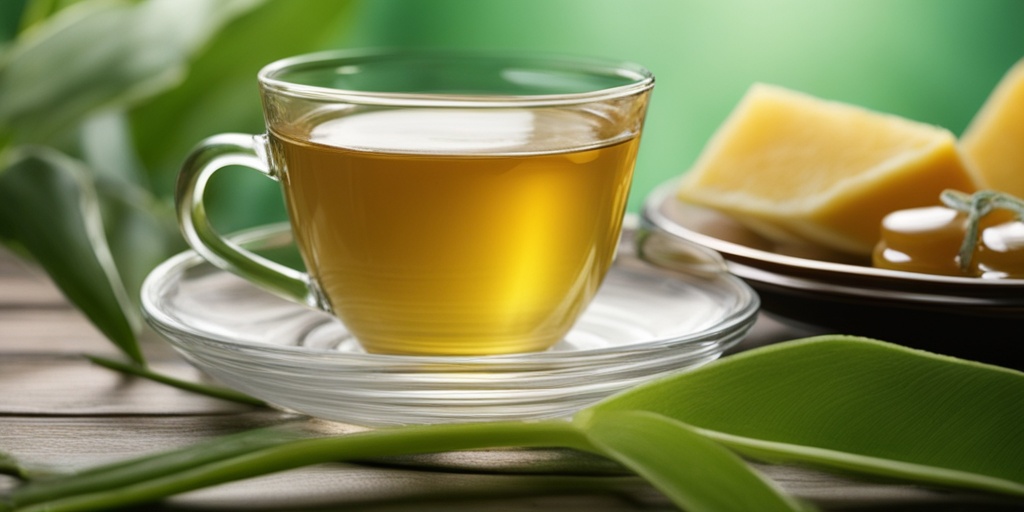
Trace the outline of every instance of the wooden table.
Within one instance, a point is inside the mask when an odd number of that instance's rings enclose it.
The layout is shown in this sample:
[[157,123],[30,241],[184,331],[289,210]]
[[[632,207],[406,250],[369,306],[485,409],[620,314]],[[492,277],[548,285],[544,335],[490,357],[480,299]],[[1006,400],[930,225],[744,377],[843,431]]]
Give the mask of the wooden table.
[[[116,351],[76,310],[72,309],[44,275],[0,248],[0,449],[27,463],[73,469],[187,445],[205,439],[246,429],[292,421],[307,422],[308,428],[344,431],[353,428],[265,409],[242,406],[194,395],[142,379],[125,377],[90,363],[82,353],[117,356]],[[506,451],[498,450],[390,460],[369,464],[332,464],[305,468],[180,495],[142,510],[370,510],[374,511],[475,510],[520,511],[530,510],[607,511],[675,510],[669,501],[642,480],[617,470],[604,461],[558,450]],[[862,481],[794,467],[757,466],[789,492],[812,501],[826,510],[891,510],[990,511],[1024,510],[1024,503],[992,496],[934,490],[908,485]],[[165,373],[194,378],[196,373],[161,340],[149,335],[142,343],[150,364]],[[810,334],[761,317],[751,333],[735,351]],[[16,484],[13,478],[0,476],[0,493]]]

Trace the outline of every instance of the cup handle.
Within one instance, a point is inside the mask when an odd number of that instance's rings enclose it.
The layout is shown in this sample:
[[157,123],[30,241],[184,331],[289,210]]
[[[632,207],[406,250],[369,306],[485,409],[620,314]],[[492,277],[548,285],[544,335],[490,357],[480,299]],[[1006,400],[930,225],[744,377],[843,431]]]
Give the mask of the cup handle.
[[319,309],[323,309],[314,291],[308,274],[271,261],[245,249],[219,234],[210,223],[204,204],[204,194],[210,177],[217,171],[225,167],[237,165],[253,169],[276,181],[277,177],[268,163],[266,136],[229,133],[210,137],[200,142],[190,153],[182,166],[177,179],[175,199],[179,226],[186,241],[196,252],[216,267],[232,272],[259,286],[286,298]]

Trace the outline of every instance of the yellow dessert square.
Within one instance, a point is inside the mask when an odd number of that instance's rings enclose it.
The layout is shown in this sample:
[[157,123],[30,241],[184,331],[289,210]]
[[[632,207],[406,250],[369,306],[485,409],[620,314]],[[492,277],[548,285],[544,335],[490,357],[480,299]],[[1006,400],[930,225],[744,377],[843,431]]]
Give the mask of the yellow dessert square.
[[979,184],[962,160],[953,134],[942,128],[838,102],[829,101],[776,86],[755,83],[708,142],[690,170],[683,177],[677,194],[681,200],[720,210],[768,238],[782,242],[809,244],[851,254],[869,256],[880,235],[880,223],[885,214],[900,209],[939,204],[939,195],[946,187],[972,193]]
[[961,137],[961,145],[968,162],[984,181],[986,187],[1024,198],[1024,59],[1021,59],[1007,72],[996,86]]

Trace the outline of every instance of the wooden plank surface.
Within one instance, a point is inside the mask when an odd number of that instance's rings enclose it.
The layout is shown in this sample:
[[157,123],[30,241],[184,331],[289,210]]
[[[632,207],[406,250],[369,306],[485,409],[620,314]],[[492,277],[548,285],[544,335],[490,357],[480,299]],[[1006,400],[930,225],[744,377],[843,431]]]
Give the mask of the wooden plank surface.
[[[109,343],[75,310],[71,308],[42,274],[0,250],[0,449],[31,465],[72,470],[183,446],[233,432],[294,421],[309,429],[342,432],[359,429],[261,408],[248,407],[194,395],[141,379],[122,376],[90,363],[82,353],[117,356]],[[609,462],[563,450],[497,450],[368,461],[364,464],[333,464],[310,467],[184,494],[145,510],[291,510],[332,509],[385,511],[464,510],[512,511],[543,510],[634,511],[673,510],[672,504],[653,488]],[[757,465],[767,475],[792,494],[810,500],[827,510],[894,510],[995,511],[1024,510],[1024,503],[990,496],[955,493],[909,485],[864,481],[795,467]],[[158,370],[185,378],[199,378],[196,372],[154,335],[144,336],[144,349]],[[761,317],[753,333],[735,351],[809,334]],[[0,492],[17,484],[11,477],[0,477]]]

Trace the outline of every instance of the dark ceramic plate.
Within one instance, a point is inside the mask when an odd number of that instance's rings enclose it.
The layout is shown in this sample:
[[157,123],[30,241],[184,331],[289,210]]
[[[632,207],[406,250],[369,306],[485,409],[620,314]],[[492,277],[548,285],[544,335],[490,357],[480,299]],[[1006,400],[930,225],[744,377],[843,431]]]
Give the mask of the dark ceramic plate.
[[1019,368],[1024,367],[1024,357],[1011,355],[1024,345],[1024,279],[985,279],[929,275],[872,268],[869,261],[859,261],[835,254],[779,245],[761,237],[719,212],[682,202],[675,197],[676,182],[672,181],[659,186],[647,199],[643,213],[643,223],[648,232],[666,238],[661,244],[648,244],[646,257],[650,259],[671,259],[671,253],[685,252],[689,243],[713,250],[722,256],[729,271],[743,279],[757,291],[761,298],[763,311],[784,321],[838,333],[862,335],[955,356]]

